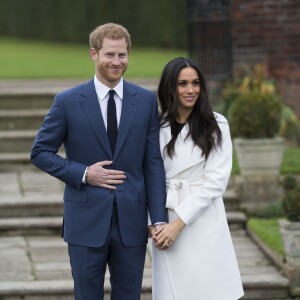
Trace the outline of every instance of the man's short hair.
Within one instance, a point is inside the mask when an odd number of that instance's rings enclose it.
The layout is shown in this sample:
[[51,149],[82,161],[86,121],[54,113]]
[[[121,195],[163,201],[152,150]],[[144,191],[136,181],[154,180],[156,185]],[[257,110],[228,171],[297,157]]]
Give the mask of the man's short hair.
[[127,30],[127,29],[122,26],[118,24],[112,23],[107,23],[99,26],[92,31],[89,36],[89,40],[90,48],[94,48],[97,52],[102,48],[104,38],[109,38],[115,40],[117,40],[125,38],[126,43],[127,47],[127,51],[129,52],[131,47],[131,42],[130,35]]

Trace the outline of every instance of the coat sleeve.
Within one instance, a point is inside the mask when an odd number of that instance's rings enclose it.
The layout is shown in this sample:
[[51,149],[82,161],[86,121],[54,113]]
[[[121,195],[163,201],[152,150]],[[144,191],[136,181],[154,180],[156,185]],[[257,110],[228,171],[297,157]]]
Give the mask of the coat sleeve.
[[202,213],[204,209],[211,205],[215,198],[222,197],[226,189],[232,168],[232,144],[230,134],[229,126],[226,120],[219,123],[222,134],[222,145],[218,148],[213,150],[210,154],[205,164],[204,173],[204,181],[196,190],[196,192],[191,193],[175,210],[179,217],[183,220],[186,225],[190,224]]
[[67,135],[67,124],[63,104],[59,96],[56,96],[52,106],[43,123],[35,139],[31,154],[31,160],[33,164],[42,170],[68,184],[73,186],[79,190],[81,187],[83,175],[87,166],[78,163],[61,157],[57,153]]
[[166,200],[165,173],[159,145],[159,124],[157,103],[154,95],[153,100],[152,110],[147,132],[147,137],[144,158],[143,164],[143,168],[145,180],[145,186],[147,198],[149,215],[150,217],[148,223],[154,224],[160,222],[168,222],[167,209],[165,208]]

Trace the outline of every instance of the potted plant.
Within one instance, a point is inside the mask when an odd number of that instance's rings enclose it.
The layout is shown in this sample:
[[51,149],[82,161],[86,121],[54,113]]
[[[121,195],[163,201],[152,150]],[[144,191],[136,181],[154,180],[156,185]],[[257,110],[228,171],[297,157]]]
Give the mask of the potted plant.
[[236,87],[238,92],[234,94],[228,109],[228,117],[231,129],[235,149],[240,169],[241,175],[279,175],[284,149],[285,142],[283,138],[279,136],[281,121],[282,107],[283,107],[280,95],[276,90],[273,80],[267,80],[262,67],[257,64],[251,74],[244,77],[240,84]]
[[285,215],[287,219],[279,219],[279,226],[284,248],[286,264],[284,271],[289,278],[291,294],[295,296],[299,297],[300,293],[299,289],[300,283],[300,185],[297,181],[295,176],[291,175],[286,175],[281,182],[283,189],[283,193],[281,198],[282,208]]
[[280,219],[279,222],[281,235],[283,240],[286,257],[287,262],[292,265],[296,265],[300,267],[300,203],[300,185],[297,181],[295,177],[291,175],[286,175],[281,183],[283,190],[283,194],[281,200],[283,211],[287,219]]

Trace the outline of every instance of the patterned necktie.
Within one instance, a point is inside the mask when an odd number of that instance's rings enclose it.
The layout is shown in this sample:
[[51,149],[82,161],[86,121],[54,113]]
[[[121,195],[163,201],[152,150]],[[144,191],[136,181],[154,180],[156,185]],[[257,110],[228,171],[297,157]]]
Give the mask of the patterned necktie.
[[107,131],[108,137],[110,144],[112,152],[113,154],[115,150],[116,141],[118,132],[117,122],[116,109],[116,107],[114,97],[115,92],[114,90],[110,90],[109,92],[109,96],[107,108]]

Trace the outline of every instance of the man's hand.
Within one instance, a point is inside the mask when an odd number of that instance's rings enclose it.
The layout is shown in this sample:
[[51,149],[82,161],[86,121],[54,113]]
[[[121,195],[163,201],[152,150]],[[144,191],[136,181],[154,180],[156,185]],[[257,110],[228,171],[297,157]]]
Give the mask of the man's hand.
[[163,228],[166,224],[167,223],[162,223],[164,224],[150,225],[149,224],[148,229],[149,235],[151,238],[155,240],[157,235]]
[[113,190],[114,190],[118,189],[113,185],[118,185],[123,183],[125,181],[123,181],[126,177],[124,172],[119,170],[107,169],[104,168],[104,166],[107,166],[112,164],[114,162],[110,161],[101,161],[103,162],[98,162],[88,168],[88,175],[86,179],[86,183],[93,186],[101,187]]

